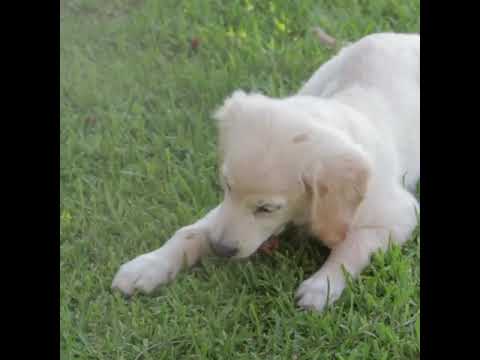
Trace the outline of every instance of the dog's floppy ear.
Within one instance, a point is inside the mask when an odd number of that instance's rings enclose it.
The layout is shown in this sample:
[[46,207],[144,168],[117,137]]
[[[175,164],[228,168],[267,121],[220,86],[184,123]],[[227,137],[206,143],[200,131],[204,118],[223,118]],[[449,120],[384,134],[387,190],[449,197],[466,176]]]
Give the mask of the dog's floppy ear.
[[365,154],[353,147],[334,156],[320,157],[307,166],[302,176],[306,189],[311,195],[310,221],[313,233],[321,239],[330,249],[345,239],[357,209],[366,193],[371,171],[370,164]]

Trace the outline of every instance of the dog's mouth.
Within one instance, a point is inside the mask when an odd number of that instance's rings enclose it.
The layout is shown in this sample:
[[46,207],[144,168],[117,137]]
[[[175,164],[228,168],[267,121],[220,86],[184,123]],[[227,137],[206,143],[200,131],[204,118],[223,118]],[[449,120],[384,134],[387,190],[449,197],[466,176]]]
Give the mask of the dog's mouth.
[[286,224],[281,225],[275,232],[274,230],[274,232],[267,240],[273,237],[275,237],[279,235],[285,230],[286,226]]
[[279,228],[275,231],[274,231],[272,235],[267,238],[260,246],[258,250],[268,255],[271,255],[274,251],[278,249],[279,245],[279,239],[278,237],[283,231],[286,227],[286,224],[279,226]]

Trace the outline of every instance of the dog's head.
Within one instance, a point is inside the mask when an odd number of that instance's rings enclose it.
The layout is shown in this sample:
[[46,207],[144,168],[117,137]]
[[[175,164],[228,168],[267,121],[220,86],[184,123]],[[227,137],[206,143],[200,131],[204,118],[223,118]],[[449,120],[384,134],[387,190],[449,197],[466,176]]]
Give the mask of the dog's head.
[[349,226],[366,191],[370,172],[369,162],[365,154],[340,132],[323,127],[306,113],[293,106],[286,100],[274,99],[258,94],[248,94],[237,90],[214,115],[218,121],[219,139],[220,177],[224,188],[224,199],[219,212],[219,226],[222,232],[212,242],[213,249],[220,255],[238,258],[247,257],[256,251],[270,236],[278,234],[288,222],[307,217],[313,232],[330,247],[345,238]]

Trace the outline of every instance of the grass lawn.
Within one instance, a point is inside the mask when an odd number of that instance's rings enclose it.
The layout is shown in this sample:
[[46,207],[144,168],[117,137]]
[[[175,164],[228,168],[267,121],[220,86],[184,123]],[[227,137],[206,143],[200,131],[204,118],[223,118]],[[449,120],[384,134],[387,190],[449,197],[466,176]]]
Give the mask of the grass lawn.
[[353,40],[377,31],[419,32],[419,0],[336,0],[314,1],[195,0],[189,1],[165,0],[61,0],[61,108],[61,283],[61,360],[79,359],[419,359],[419,306],[420,280],[418,235],[402,248],[395,247],[385,254],[378,254],[359,280],[352,282],[336,305],[321,314],[299,311],[292,296],[301,281],[317,270],[325,258],[325,250],[312,241],[299,242],[299,234],[289,234],[274,256],[258,255],[245,262],[235,263],[210,258],[191,271],[183,273],[155,297],[142,296],[127,300],[110,291],[111,279],[121,264],[142,253],[158,248],[180,227],[196,220],[217,204],[221,196],[217,176],[215,124],[210,115],[234,89],[259,90],[273,96],[281,96],[295,92],[317,67],[332,56],[332,51],[321,46],[309,29],[318,24],[340,39]]

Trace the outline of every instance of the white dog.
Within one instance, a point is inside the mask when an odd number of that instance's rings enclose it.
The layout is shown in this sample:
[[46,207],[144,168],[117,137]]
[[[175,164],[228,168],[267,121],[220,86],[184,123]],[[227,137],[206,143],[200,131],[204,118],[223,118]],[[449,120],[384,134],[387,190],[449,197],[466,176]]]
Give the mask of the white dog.
[[184,265],[191,266],[211,251],[222,256],[234,258],[248,257],[273,235],[279,234],[287,223],[308,225],[314,235],[332,250],[329,257],[319,271],[302,283],[297,292],[300,307],[319,310],[338,299],[346,285],[343,268],[355,278],[368,264],[372,253],[380,249],[386,250],[390,238],[400,244],[406,241],[417,224],[418,202],[412,194],[420,177],[420,110],[420,35],[383,33],[370,35],[346,47],[318,70],[296,95],[281,99],[236,91],[214,115],[219,124],[219,144],[221,163],[221,181],[224,186],[224,201],[197,222],[179,230],[158,250],[142,255],[123,265],[115,276],[112,286],[128,296],[137,291],[149,293],[159,286],[172,280]]

